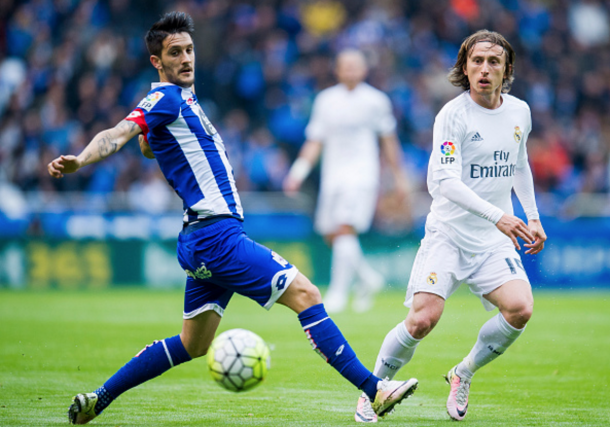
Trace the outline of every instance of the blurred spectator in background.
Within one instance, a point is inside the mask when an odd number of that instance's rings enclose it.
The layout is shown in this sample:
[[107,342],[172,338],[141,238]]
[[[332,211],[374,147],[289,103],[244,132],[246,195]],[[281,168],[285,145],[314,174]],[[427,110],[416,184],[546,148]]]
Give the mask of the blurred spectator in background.
[[[604,120],[610,112],[610,3],[599,0],[564,0],[553,2],[538,0],[426,0],[415,2],[381,0],[271,0],[262,2],[223,0],[7,0],[0,3],[0,180],[27,192],[87,191],[102,194],[146,185],[149,179],[135,143],[128,145],[122,159],[97,165],[81,176],[53,182],[43,175],[44,165],[67,146],[73,151],[98,131],[128,114],[128,106],[141,99],[156,76],[147,70],[148,58],[141,36],[149,23],[166,11],[176,9],[188,11],[201,29],[196,38],[198,84],[195,90],[214,122],[222,124],[240,190],[276,191],[288,166],[299,150],[315,94],[333,84],[331,58],[344,48],[360,48],[370,59],[369,83],[390,95],[398,123],[397,130],[415,191],[425,191],[425,176],[431,141],[430,130],[437,110],[457,93],[444,79],[464,37],[482,27],[505,34],[517,51],[516,68],[521,78],[512,89],[515,96],[525,99],[532,105],[534,125],[531,159],[538,189],[560,196],[582,192],[608,192],[610,121]],[[400,222],[381,217],[376,224],[400,228]],[[541,213],[554,214],[555,205],[541,202]]]

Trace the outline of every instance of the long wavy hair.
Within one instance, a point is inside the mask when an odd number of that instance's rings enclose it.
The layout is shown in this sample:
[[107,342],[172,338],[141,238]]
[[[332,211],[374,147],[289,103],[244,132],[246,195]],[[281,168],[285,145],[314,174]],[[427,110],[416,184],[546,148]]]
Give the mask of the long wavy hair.
[[465,39],[460,48],[456,63],[451,69],[448,78],[453,85],[468,90],[470,89],[470,83],[467,76],[464,72],[468,58],[477,43],[484,42],[488,42],[502,47],[506,56],[505,73],[502,85],[502,93],[509,93],[514,77],[514,68],[515,54],[514,50],[510,44],[501,34],[487,30],[480,30]]

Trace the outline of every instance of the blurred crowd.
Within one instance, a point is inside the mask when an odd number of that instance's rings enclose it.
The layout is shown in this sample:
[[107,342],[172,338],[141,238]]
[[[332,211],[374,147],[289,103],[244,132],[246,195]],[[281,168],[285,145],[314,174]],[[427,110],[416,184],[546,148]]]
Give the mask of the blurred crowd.
[[315,94],[334,83],[333,59],[338,51],[352,46],[364,50],[371,67],[368,82],[390,95],[399,125],[398,131],[413,191],[424,191],[434,117],[443,104],[460,92],[445,80],[464,38],[482,27],[502,33],[517,51],[516,78],[511,94],[526,100],[532,108],[534,128],[528,143],[537,190],[564,197],[574,193],[603,193],[609,191],[610,113],[610,1],[592,0],[275,0],[263,1],[195,0],[183,1],[131,0],[0,0],[0,182],[24,192],[39,190],[47,192],[84,191],[103,195],[115,191],[134,194],[134,203],[161,210],[170,188],[164,184],[155,163],[143,158],[135,141],[107,160],[59,181],[49,178],[45,165],[60,153],[78,154],[97,132],[117,124],[146,94],[158,75],[150,65],[143,38],[149,26],[168,10],[185,10],[193,16],[196,26],[196,94],[226,143],[240,190],[277,191],[300,147]]

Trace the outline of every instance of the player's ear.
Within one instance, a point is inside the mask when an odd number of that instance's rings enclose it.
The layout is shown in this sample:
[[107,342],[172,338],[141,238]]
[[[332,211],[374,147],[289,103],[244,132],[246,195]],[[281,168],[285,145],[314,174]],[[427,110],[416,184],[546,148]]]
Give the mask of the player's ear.
[[154,68],[160,70],[162,69],[162,65],[161,60],[158,56],[154,55],[151,55],[150,57],[150,61]]

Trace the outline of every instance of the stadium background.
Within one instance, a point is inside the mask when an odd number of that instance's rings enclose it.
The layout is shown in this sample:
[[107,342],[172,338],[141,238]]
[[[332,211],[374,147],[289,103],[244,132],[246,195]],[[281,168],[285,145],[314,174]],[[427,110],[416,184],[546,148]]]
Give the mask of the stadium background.
[[78,153],[95,134],[123,119],[158,77],[149,62],[143,39],[145,31],[163,12],[176,9],[189,11],[196,22],[196,93],[225,141],[245,207],[247,232],[254,238],[271,246],[322,285],[328,282],[329,252],[311,227],[318,177],[314,172],[301,196],[289,199],[280,192],[281,182],[301,146],[313,99],[317,92],[333,84],[333,56],[344,47],[357,47],[365,52],[371,64],[369,83],[391,95],[411,190],[408,204],[395,205],[386,178],[373,230],[363,238],[364,250],[396,289],[404,289],[429,205],[425,179],[434,116],[442,105],[458,93],[445,79],[463,38],[482,27],[503,33],[517,50],[516,80],[511,93],[527,101],[532,109],[534,129],[528,142],[539,207],[550,241],[543,254],[525,263],[533,283],[538,287],[595,288],[610,286],[610,120],[610,3],[606,1],[463,0],[425,1],[248,1],[40,0],[12,1],[0,1],[0,287],[46,289],[102,288],[114,285],[183,287],[184,275],[175,261],[175,239],[181,225],[181,205],[162,178],[155,162],[143,159],[134,140],[116,156],[59,181],[48,177],[45,164],[60,153]]

